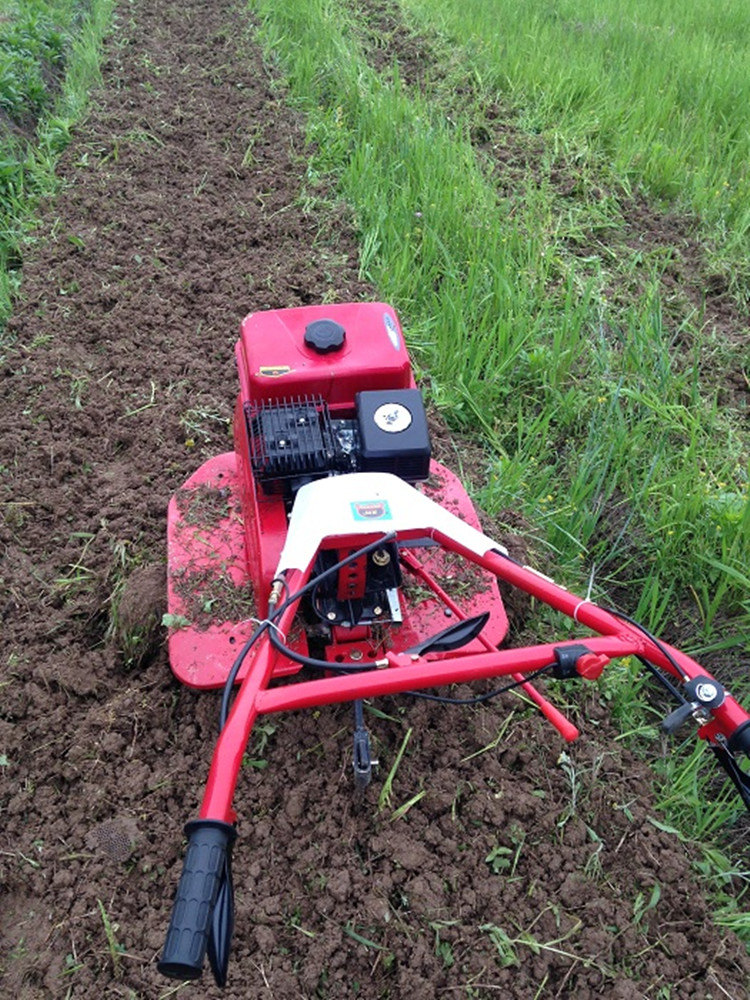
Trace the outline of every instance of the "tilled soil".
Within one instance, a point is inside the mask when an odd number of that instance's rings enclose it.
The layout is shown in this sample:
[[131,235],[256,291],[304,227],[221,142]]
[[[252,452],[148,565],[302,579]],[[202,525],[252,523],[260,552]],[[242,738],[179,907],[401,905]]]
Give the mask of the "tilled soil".
[[[370,297],[357,276],[356,246],[344,210],[305,215],[300,198],[306,168],[302,124],[289,109],[235,8],[223,1],[136,0],[119,8],[104,67],[105,87],[59,167],[62,186],[25,255],[23,297],[9,326],[16,344],[3,363],[0,415],[0,522],[3,646],[0,713],[0,893],[0,994],[24,1000],[41,998],[168,997],[176,988],[155,970],[184,853],[183,823],[196,815],[216,733],[218,695],[191,693],[171,678],[162,631],[165,515],[169,497],[206,456],[230,448],[228,425],[236,389],[232,350],[240,319],[251,310]],[[323,998],[542,997],[744,997],[750,962],[740,942],[717,927],[691,869],[691,848],[660,829],[651,812],[649,772],[613,742],[605,707],[591,688],[582,695],[586,736],[568,748],[515,698],[466,712],[431,704],[385,701],[370,722],[382,776],[358,802],[350,780],[350,712],[345,707],[279,719],[257,731],[236,795],[239,837],[234,857],[237,921],[227,997]],[[413,734],[394,781],[392,804],[378,808],[382,782],[410,726]],[[208,974],[184,995],[219,996]],[[400,819],[392,812],[423,788],[426,794]]]

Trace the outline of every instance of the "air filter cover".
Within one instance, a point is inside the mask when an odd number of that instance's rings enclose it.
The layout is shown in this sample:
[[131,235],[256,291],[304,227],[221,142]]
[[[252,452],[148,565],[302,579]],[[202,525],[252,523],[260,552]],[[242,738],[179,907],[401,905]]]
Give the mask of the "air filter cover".
[[418,389],[362,391],[356,395],[357,416],[360,439],[360,467],[362,471],[387,472],[397,475],[409,482],[428,479],[431,451],[426,415],[421,394]]

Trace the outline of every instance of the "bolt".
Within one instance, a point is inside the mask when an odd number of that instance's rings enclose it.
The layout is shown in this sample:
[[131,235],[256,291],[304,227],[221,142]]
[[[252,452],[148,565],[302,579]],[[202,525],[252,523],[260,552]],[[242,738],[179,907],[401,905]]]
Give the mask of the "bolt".
[[378,616],[382,615],[383,611],[382,607],[376,605],[373,609],[373,615]]
[[363,655],[362,651],[358,649],[353,649],[350,654],[350,660],[357,661],[362,659]]
[[327,613],[327,619],[330,621],[335,621],[337,616],[335,611],[331,611]]
[[698,685],[696,689],[696,695],[699,701],[704,702],[709,702],[716,698],[718,691],[717,687],[711,683],[704,682]]
[[375,564],[380,567],[384,567],[390,563],[391,557],[387,550],[383,549],[373,551],[372,559]]

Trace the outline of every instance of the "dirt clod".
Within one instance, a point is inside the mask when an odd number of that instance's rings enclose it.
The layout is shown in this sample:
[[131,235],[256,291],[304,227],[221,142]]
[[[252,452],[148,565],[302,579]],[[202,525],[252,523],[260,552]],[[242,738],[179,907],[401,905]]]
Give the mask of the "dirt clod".
[[155,651],[162,637],[161,624],[166,608],[166,572],[163,564],[150,564],[136,568],[125,580],[121,590],[114,598],[112,614],[115,625],[115,640],[128,665],[138,666]]

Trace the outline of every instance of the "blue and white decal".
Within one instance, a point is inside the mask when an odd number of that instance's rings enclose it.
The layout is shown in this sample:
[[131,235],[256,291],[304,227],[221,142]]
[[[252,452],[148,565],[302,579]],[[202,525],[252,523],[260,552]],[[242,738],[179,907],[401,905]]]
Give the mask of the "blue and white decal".
[[395,350],[400,350],[401,345],[401,341],[397,327],[392,317],[389,313],[384,313],[383,318],[384,324],[390,340]]
[[373,500],[369,501],[354,501],[350,503],[350,507],[354,520],[360,522],[364,521],[385,520],[391,520],[392,517],[389,505],[387,500]]

